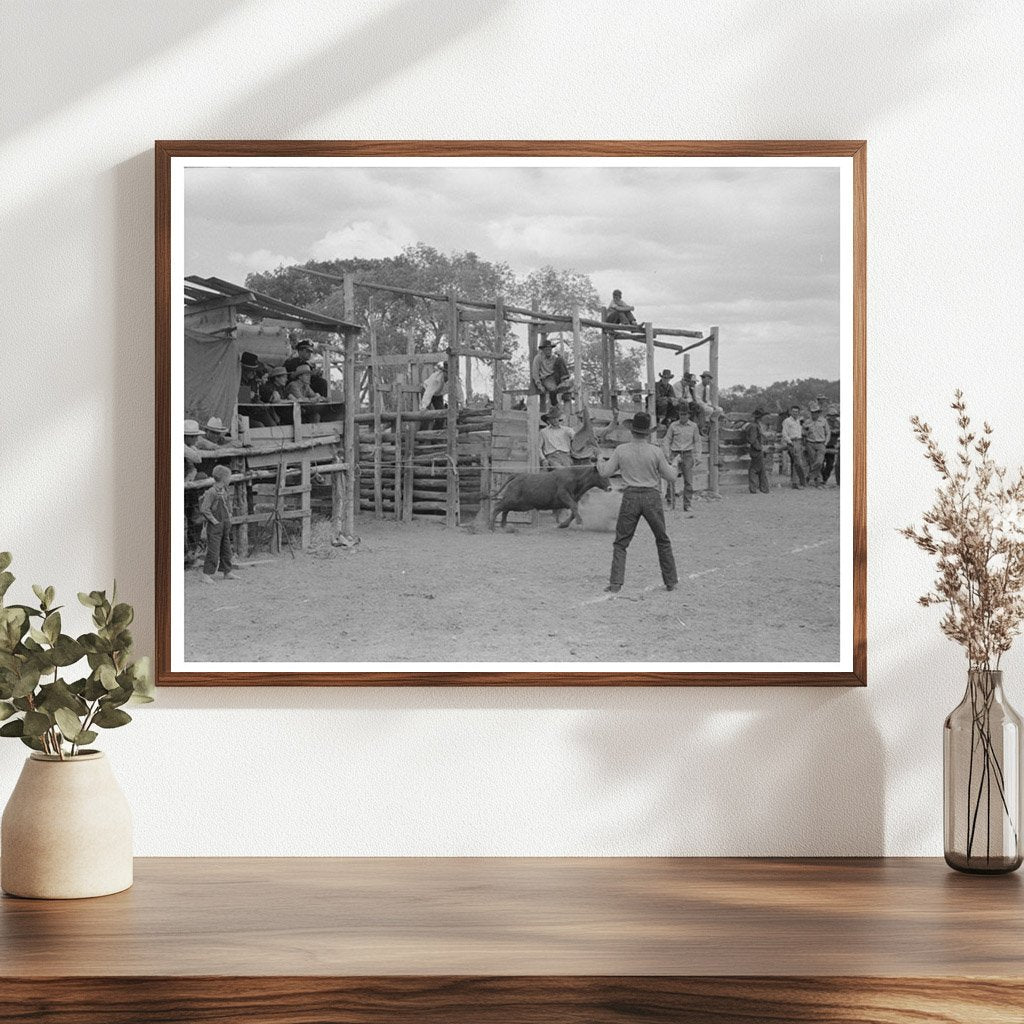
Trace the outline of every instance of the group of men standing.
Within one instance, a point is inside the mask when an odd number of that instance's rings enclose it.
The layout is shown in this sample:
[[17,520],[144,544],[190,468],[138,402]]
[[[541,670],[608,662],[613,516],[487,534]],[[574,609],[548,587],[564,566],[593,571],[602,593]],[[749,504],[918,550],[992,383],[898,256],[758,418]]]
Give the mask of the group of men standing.
[[[783,419],[780,428],[780,438],[789,463],[791,486],[796,489],[823,487],[833,473],[837,486],[840,480],[838,408],[830,407],[827,417],[820,401],[812,401],[808,407],[809,417],[803,417],[801,407],[795,404],[790,407],[788,416]],[[770,489],[767,472],[766,457],[769,441],[764,422],[766,414],[762,407],[754,410],[752,421],[745,427],[745,438],[750,458],[748,485],[750,493],[767,493]]]

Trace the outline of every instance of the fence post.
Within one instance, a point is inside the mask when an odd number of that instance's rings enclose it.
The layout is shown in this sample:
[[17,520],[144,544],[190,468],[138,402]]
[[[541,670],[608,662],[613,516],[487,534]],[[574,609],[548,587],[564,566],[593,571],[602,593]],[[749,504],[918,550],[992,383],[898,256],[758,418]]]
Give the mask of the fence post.
[[[719,441],[720,435],[719,418],[713,411],[709,433],[709,490],[713,496],[719,496]],[[710,404],[717,410],[718,403],[719,346],[718,327],[712,326],[709,331],[709,369],[711,374],[710,397]]]

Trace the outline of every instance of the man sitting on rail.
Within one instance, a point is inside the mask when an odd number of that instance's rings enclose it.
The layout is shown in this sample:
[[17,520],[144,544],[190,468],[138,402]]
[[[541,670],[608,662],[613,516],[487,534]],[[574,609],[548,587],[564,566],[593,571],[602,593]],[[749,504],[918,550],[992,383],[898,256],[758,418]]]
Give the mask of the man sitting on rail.
[[552,409],[557,408],[558,404],[559,381],[555,355],[553,354],[554,346],[550,339],[545,336],[539,344],[531,369],[531,375],[534,384],[541,396],[541,407],[545,407],[545,400],[549,402]]
[[607,310],[607,322],[616,324],[633,325],[637,323],[634,313],[634,306],[630,305],[623,300],[621,290],[615,289],[612,295],[612,301]]

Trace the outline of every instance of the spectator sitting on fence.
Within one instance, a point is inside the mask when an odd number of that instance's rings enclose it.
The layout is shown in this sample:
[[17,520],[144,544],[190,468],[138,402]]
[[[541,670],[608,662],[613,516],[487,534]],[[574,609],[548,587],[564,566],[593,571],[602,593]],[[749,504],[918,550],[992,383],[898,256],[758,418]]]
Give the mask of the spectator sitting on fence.
[[234,579],[230,530],[231,530],[232,504],[228,489],[231,472],[227,466],[216,465],[211,472],[215,483],[204,494],[200,507],[201,513],[206,522],[206,551],[202,578],[205,583],[215,583],[215,574],[219,569],[223,574],[224,579]]
[[608,308],[606,316],[608,323],[633,325],[637,323],[634,313],[634,306],[630,305],[623,300],[621,290],[615,289],[612,294],[612,301]]
[[542,408],[546,399],[553,409],[558,406],[558,400],[559,381],[556,375],[556,358],[553,353],[554,345],[546,335],[540,342],[531,367],[531,374],[533,382],[541,396]]
[[205,425],[203,435],[196,439],[194,447],[202,451],[215,451],[222,447],[231,443],[228,437],[228,429],[223,424],[219,417],[210,417]]
[[572,467],[571,449],[575,431],[571,428],[562,425],[563,416],[558,408],[554,408],[542,417],[546,425],[540,432],[540,450],[542,467],[552,469]]
[[674,375],[670,369],[664,369],[655,385],[656,414],[659,422],[668,422],[676,417],[677,405],[676,396],[671,381]]

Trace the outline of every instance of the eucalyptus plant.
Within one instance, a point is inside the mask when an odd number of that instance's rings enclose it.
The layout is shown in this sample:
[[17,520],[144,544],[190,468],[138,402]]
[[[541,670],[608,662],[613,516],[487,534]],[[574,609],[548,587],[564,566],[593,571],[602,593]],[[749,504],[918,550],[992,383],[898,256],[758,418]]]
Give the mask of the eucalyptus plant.
[[[61,609],[53,587],[32,586],[38,605],[4,604],[5,596],[15,578],[9,571],[11,553],[0,551],[0,722],[0,736],[18,738],[31,749],[64,759],[75,756],[83,745],[94,743],[101,729],[113,729],[128,724],[132,719],[124,706],[152,702],[154,693],[147,657],[132,661],[132,635],[129,628],[135,615],[131,604],[117,602],[116,581],[108,600],[105,590],[78,594],[78,600],[91,611],[95,631],[73,637],[62,632]],[[70,683],[63,677],[83,660],[88,664],[88,674]]]

